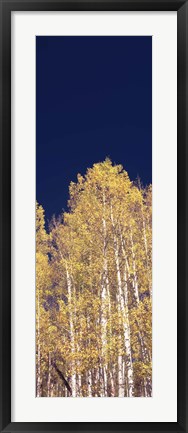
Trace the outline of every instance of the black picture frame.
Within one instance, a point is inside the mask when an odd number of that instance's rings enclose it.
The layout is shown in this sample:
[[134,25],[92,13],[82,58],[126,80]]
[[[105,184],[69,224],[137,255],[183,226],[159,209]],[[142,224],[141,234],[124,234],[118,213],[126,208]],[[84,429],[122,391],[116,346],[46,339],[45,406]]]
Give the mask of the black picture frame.
[[[188,269],[186,265],[188,244],[188,198],[187,193],[188,175],[188,68],[188,1],[176,0],[96,0],[92,1],[84,0],[73,1],[55,0],[20,0],[0,0],[0,132],[0,275],[0,313],[1,317],[0,325],[0,432],[44,432],[89,431],[98,432],[102,431],[149,432],[188,432],[188,398],[187,331],[188,301],[187,291]],[[178,182],[178,279],[177,306],[178,328],[178,369],[177,422],[129,423],[59,423],[11,422],[11,11],[64,11],[62,10],[117,11],[131,10],[136,11],[177,11],[178,28],[177,32],[178,44],[178,103],[177,108],[178,130],[177,142]],[[166,395],[166,404],[168,404],[168,395]]]

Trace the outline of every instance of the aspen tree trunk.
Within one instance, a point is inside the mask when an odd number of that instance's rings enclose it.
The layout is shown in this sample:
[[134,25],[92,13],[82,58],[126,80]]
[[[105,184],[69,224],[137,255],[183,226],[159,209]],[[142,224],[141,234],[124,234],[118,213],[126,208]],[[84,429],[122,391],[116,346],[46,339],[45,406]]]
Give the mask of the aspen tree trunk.
[[133,284],[135,297],[137,304],[139,304],[139,297],[138,286],[138,282],[136,270],[136,263],[134,249],[133,238],[132,234],[132,230],[130,227],[130,232],[131,248],[132,254],[133,266],[134,282]]
[[[66,265],[67,284],[68,294],[68,301],[70,308],[69,316],[70,318],[70,336],[71,350],[73,357],[75,352],[74,331],[73,317],[72,310],[72,291],[71,280],[68,269],[67,264]],[[72,397],[76,397],[76,374],[74,370],[75,368],[75,362],[73,361],[71,366],[73,371],[71,377],[71,383],[72,393]]]
[[82,395],[82,384],[81,375],[79,372],[78,377],[78,387],[77,396],[78,394],[80,398]]
[[102,389],[103,381],[101,385],[101,367],[99,364],[98,372],[98,376],[97,374],[98,378],[98,396],[101,397],[103,392],[103,387]]
[[[115,242],[114,246],[115,258],[117,272],[118,290],[117,299],[118,303],[118,307],[120,324],[121,326],[121,320],[122,306],[121,301],[122,303],[121,282],[121,278],[119,266],[119,259],[117,253],[117,247],[115,238],[114,237],[114,242]],[[123,375],[123,362],[122,355],[118,355],[118,385],[119,383],[118,393],[119,397],[124,397],[124,383],[125,379]],[[120,336],[120,347],[121,345],[121,334]],[[124,335],[124,340],[126,337],[124,333]]]
[[[114,233],[114,251],[116,267],[117,274],[118,292],[118,307],[120,312],[123,319],[124,341],[126,350],[127,366],[128,393],[128,396],[131,397],[133,396],[133,387],[134,389],[132,358],[131,349],[130,334],[130,330],[128,308],[128,296],[125,304],[123,297],[122,283],[121,278],[119,258],[119,251],[118,240],[115,233],[115,227],[112,209],[111,205],[111,220]],[[124,397],[125,387],[124,369],[122,356],[118,357],[119,392],[119,397]],[[125,274],[124,276],[125,280],[124,283],[125,287],[124,288],[124,292],[127,293],[127,279]]]
[[141,206],[142,221],[143,229],[144,246],[145,248],[146,262],[147,272],[148,282],[150,297],[152,297],[152,285],[150,280],[151,280],[149,272],[148,254],[148,245],[146,231],[146,223],[144,215],[143,207],[143,203]]
[[50,397],[50,393],[51,381],[51,355],[49,351],[48,358],[48,374],[47,389],[47,396]]
[[[80,373],[78,371],[77,377],[77,390],[76,395],[80,397],[82,396],[82,378]],[[82,331],[80,328],[79,335],[79,339],[77,341],[77,351],[79,354],[80,350],[80,341],[82,341]],[[78,370],[79,371],[80,371],[80,367],[81,363],[79,359],[77,362]]]
[[52,382],[51,387],[51,393],[50,397],[53,397],[54,395],[54,384]]
[[125,386],[126,382],[125,377],[126,377],[125,364],[125,358],[123,355],[122,360],[122,371],[124,379],[124,396],[125,394]]
[[92,376],[91,371],[90,369],[87,373],[87,377],[88,391],[88,397],[92,397]]
[[124,395],[124,383],[125,379],[123,375],[123,362],[122,355],[118,355],[118,396],[120,397],[124,397],[125,393]]
[[[128,378],[127,384],[128,392],[127,392],[129,397],[133,397],[133,369],[132,360],[131,345],[130,326],[129,322],[128,301],[128,295],[127,276],[126,271],[124,271],[124,291],[123,289],[124,295],[124,310],[125,318],[124,329],[126,353],[128,359],[127,374],[127,380]],[[125,369],[125,363],[123,360],[123,369]]]
[[[127,352],[131,354],[130,333],[129,317],[128,308],[128,293],[127,274],[127,267],[128,263],[125,252],[123,244],[123,241],[122,243],[122,250],[125,261],[124,276],[123,275],[124,285],[124,291],[123,289],[124,294],[125,310],[125,314],[126,318],[125,318],[127,325],[127,333],[129,337],[126,342],[126,346]],[[131,373],[129,369],[128,371],[128,381],[127,385],[128,391],[127,390],[128,397],[130,393],[129,386],[129,376]],[[132,357],[131,355],[130,362],[132,366]],[[122,235],[121,237],[121,242],[122,240]],[[133,370],[133,367],[132,368]]]
[[[136,273],[136,269],[135,258],[133,241],[132,234],[132,230],[131,233],[131,248],[133,261],[134,279],[133,289],[134,291],[134,296],[136,300],[138,306],[140,302],[138,288]],[[129,274],[129,267],[128,262],[125,251],[125,244],[122,237],[121,235],[122,250],[125,261],[125,271],[124,275],[125,287],[124,294],[125,292],[125,303],[127,302],[128,304],[128,299],[127,280],[126,272],[127,270]],[[146,352],[145,354],[146,349],[143,340],[139,327],[139,325],[137,322],[138,330],[138,334],[140,342],[142,361],[145,362],[146,356]],[[145,387],[144,391],[144,395],[147,393],[145,385],[145,381],[144,383],[144,387]]]
[[40,378],[41,371],[40,364],[41,360],[40,345],[40,305],[39,290],[38,293],[38,300],[37,304],[38,308],[38,315],[37,332],[38,330],[37,335],[38,354],[37,359],[37,397],[40,397],[41,395],[41,376]]
[[144,397],[147,397],[147,394],[146,381],[144,377],[143,381],[144,393]]
[[[143,229],[143,233],[144,243],[146,258],[147,272],[148,270],[148,247],[147,243],[146,228],[146,223],[144,215],[143,204],[143,198],[142,196],[141,209],[142,221]],[[138,185],[140,192],[142,189],[140,179]],[[149,279],[148,280],[149,282]]]
[[[133,242],[132,231],[130,227],[130,231],[131,249],[133,265],[133,273],[134,277],[133,286],[133,291],[134,295],[137,305],[139,305],[139,298],[138,283],[136,271],[136,263],[135,259],[134,246]],[[121,237],[122,250],[126,265],[127,273],[128,271],[128,276],[130,277],[129,265],[126,254],[125,249],[125,242],[123,239],[122,234]]]
[[[88,396],[88,397],[92,397],[92,374],[90,369],[87,373],[87,374],[86,378],[87,377],[86,381],[87,380]],[[90,318],[88,315],[87,320],[87,326],[88,334],[90,337]],[[89,336],[88,342],[89,350],[90,348],[90,338]]]
[[[107,368],[107,383],[108,381],[108,376],[109,378],[110,385],[111,391],[111,396],[115,396],[115,392],[114,375],[114,371],[115,370],[111,369],[112,360],[111,361],[111,355],[110,358],[109,365],[110,363],[109,370]],[[111,303],[109,289],[108,291],[108,313],[109,331],[109,341],[111,341],[112,337],[112,330],[111,313]]]
[[108,388],[107,377],[107,366],[106,364],[103,368],[104,385],[104,396],[106,397],[108,395],[107,392]]
[[105,397],[105,393],[104,378],[104,368],[102,362],[101,363],[101,364],[99,368],[99,374],[100,390],[100,397]]
[[97,369],[94,369],[94,376],[95,392],[95,397],[98,397],[99,381],[99,368],[95,368]]
[[[145,346],[143,338],[140,331],[139,332],[139,337],[141,350],[142,360],[145,364],[145,362],[148,363],[150,361],[146,346]],[[147,388],[147,380],[145,379],[143,379],[144,395],[145,396],[147,397],[151,395],[149,393],[148,395]]]
[[[122,296],[121,277],[119,263],[118,250],[117,241],[115,235],[114,236],[114,250],[116,267],[117,275],[118,289],[117,298],[118,302],[118,306],[120,325],[121,321],[122,313],[124,314],[123,309],[122,300]],[[122,355],[118,355],[118,382],[119,386],[118,393],[119,397],[124,397],[124,385],[125,379],[123,375],[123,362]],[[125,327],[124,329],[124,334],[125,346],[126,348],[126,343],[127,335],[125,335]],[[113,218],[112,213],[111,212],[112,222],[114,225]],[[120,336],[120,346],[121,344],[121,334]]]
[[[107,275],[107,289],[108,307],[108,314],[109,332],[109,341],[111,341],[112,335],[112,329],[111,312],[111,304],[110,293],[109,286],[108,273]],[[111,369],[111,360],[110,358],[110,363],[109,372],[107,368],[107,383],[108,381],[108,375],[109,377],[110,384],[111,390],[111,396],[115,396],[115,390],[114,379],[113,372]]]
[[145,251],[146,257],[147,271],[148,269],[148,248],[147,241],[146,230],[146,226],[143,210],[143,206],[141,210],[142,216],[143,232],[144,241]]
[[102,382],[103,380],[103,387],[104,389],[102,393],[103,396],[107,396],[107,382],[106,361],[106,357],[107,335],[107,310],[106,312],[107,304],[107,293],[109,293],[108,269],[107,263],[106,250],[106,238],[107,234],[106,225],[105,212],[106,206],[105,195],[103,192],[103,216],[102,220],[103,232],[103,272],[102,279],[101,302],[101,317],[102,339],[102,361],[103,367],[101,366],[102,370],[100,375],[101,379]]
[[114,373],[112,365],[110,365],[109,375],[110,379],[110,380],[111,396],[114,397],[115,397],[115,392],[114,377]]

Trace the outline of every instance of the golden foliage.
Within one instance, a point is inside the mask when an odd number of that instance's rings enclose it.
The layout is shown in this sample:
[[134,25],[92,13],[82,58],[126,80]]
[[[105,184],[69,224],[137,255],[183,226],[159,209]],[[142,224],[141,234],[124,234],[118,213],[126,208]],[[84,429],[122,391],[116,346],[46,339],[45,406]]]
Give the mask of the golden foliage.
[[92,168],[87,170],[86,176],[78,175],[77,183],[70,182],[70,190],[69,211],[51,225],[50,234],[46,233],[43,207],[37,204],[36,211],[36,321],[37,343],[36,347],[37,383],[37,396],[70,396],[71,394],[54,367],[55,363],[70,385],[73,396],[151,396],[152,390],[152,220],[152,191],[151,186],[145,189],[132,183],[121,165],[113,165],[107,158],[104,162],[95,164]]

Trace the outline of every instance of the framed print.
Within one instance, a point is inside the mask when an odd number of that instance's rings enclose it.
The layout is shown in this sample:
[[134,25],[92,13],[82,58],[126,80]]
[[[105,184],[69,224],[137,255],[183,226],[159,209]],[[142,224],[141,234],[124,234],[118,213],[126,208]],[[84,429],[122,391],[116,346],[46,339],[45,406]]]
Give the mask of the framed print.
[[[152,397],[152,343],[151,339],[152,293],[151,255],[152,233],[152,186],[142,187],[140,179],[132,183],[122,165],[113,163],[110,158],[131,159],[131,152],[126,144],[133,139],[131,147],[134,152],[132,158],[135,164],[136,143],[145,140],[144,171],[150,175],[151,160],[152,56],[152,37],[104,36],[36,36],[36,84],[37,118],[36,165],[37,169],[36,246],[36,393],[37,397]],[[70,181],[68,208],[50,222],[49,232],[44,228],[45,214],[41,202],[52,193],[50,205],[57,189],[57,197],[61,195],[68,160],[70,163],[70,172],[66,177],[74,179],[74,171],[78,171],[76,182]],[[137,137],[138,128],[129,128],[133,114],[131,106],[138,107],[134,115],[146,127],[147,135]],[[60,126],[53,164],[51,142],[47,137],[54,134],[55,125]],[[70,122],[76,126],[62,132],[62,123],[57,121],[60,112],[60,117],[66,116],[65,125]],[[59,193],[57,182],[50,188],[47,180],[54,167],[54,174],[50,175],[51,183],[59,171]],[[130,83],[135,70],[139,71],[140,84]],[[79,60],[80,66],[74,79],[71,74]],[[125,131],[118,123],[125,124],[119,113],[127,117]],[[139,110],[138,101],[143,102],[145,95],[145,108]],[[49,114],[42,108],[47,98]],[[52,94],[50,84],[53,80],[56,85]],[[117,86],[115,91],[109,89],[112,83]],[[53,61],[46,67],[46,62],[53,57]],[[117,138],[120,148],[113,145]],[[125,85],[125,73],[130,91]],[[90,164],[84,176],[80,174]],[[45,166],[42,156],[45,152],[46,156]],[[61,88],[62,94],[54,97]],[[137,62],[132,61],[132,51]],[[61,206],[66,209],[61,197]],[[65,86],[61,86],[62,76]],[[59,57],[60,52],[64,53],[63,57]],[[91,129],[97,124],[96,131]],[[58,349],[57,340],[61,343]]]
[[187,101],[187,1],[110,2],[18,1],[2,1],[1,6],[1,178],[1,384],[1,431],[63,431],[68,430],[177,431],[187,431],[186,364],[186,326],[187,303],[186,257],[187,241],[186,235]]

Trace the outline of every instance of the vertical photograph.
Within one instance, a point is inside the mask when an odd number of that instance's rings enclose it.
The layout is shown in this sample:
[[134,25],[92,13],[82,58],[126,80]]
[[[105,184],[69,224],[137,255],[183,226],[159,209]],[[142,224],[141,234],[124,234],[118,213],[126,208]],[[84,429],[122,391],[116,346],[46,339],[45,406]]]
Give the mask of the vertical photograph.
[[36,304],[36,397],[152,397],[152,36],[36,36]]

